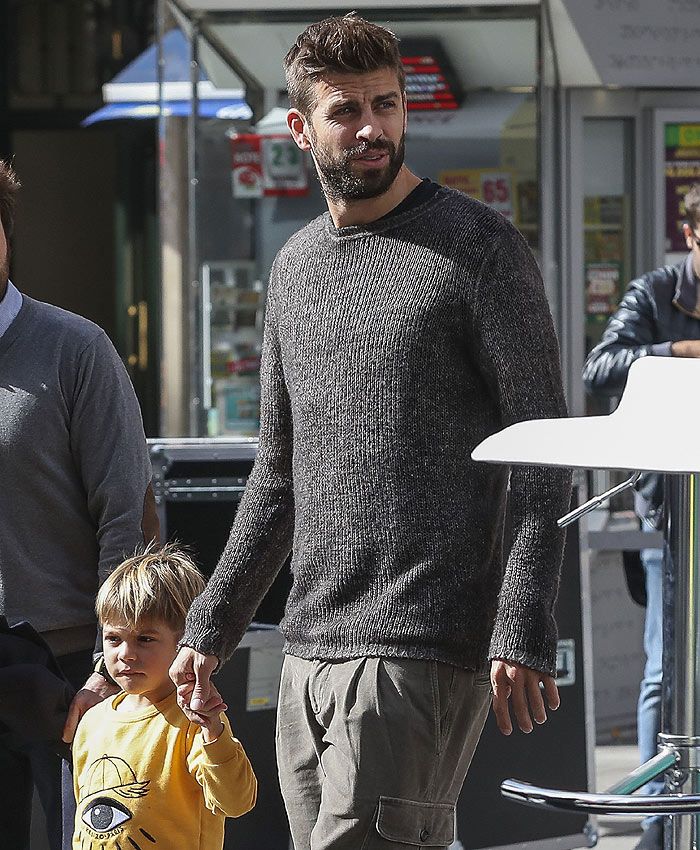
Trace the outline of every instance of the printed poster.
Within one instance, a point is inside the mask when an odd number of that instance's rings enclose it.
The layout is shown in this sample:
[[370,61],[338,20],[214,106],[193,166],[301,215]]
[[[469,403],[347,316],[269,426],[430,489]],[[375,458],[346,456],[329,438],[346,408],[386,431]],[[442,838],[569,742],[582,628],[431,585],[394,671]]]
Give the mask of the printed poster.
[[480,200],[495,209],[511,221],[516,222],[512,172],[506,170],[486,169],[458,169],[442,171],[438,176],[438,181],[443,185],[454,188]]
[[308,194],[308,180],[306,159],[289,135],[278,134],[272,135],[246,134],[237,134],[231,138],[232,162],[232,190],[235,198],[259,198],[269,196],[302,196]]
[[683,199],[693,183],[700,181],[700,124],[665,124],[665,244],[666,252],[687,252],[687,245],[681,229],[685,219],[685,212]]

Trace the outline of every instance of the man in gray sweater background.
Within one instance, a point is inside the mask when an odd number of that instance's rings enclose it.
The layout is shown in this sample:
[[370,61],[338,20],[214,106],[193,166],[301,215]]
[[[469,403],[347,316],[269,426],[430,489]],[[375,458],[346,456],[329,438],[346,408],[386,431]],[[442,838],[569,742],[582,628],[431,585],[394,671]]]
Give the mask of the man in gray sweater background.
[[557,344],[539,271],[523,238],[503,217],[468,196],[416,177],[403,163],[406,122],[405,78],[395,37],[383,28],[352,14],[311,25],[284,59],[290,100],[288,127],[297,145],[313,157],[329,210],[290,239],[275,259],[270,278],[261,374],[261,426],[258,456],[227,545],[210,583],[191,609],[181,649],[171,671],[181,700],[195,710],[207,702],[209,675],[234,651],[262,598],[291,549],[294,580],[281,626],[286,650],[278,705],[277,766],[296,850],[361,850],[450,845],[454,836],[454,808],[492,698],[500,731],[511,734],[511,707],[520,730],[528,732],[558,705],[555,674],[556,628],[553,618],[563,541],[555,520],[569,508],[570,476],[563,470],[520,467],[510,473],[511,548],[501,557],[508,470],[471,462],[471,451],[484,437],[520,419],[565,416]]
[[[39,631],[77,691],[65,725],[64,739],[70,742],[81,714],[116,689],[101,672],[92,672],[96,633],[94,602],[98,585],[122,557],[159,534],[151,481],[151,471],[138,402],[124,366],[105,332],[88,320],[22,294],[9,280],[10,246],[19,181],[10,167],[0,160],[0,613],[12,624],[26,619]],[[0,772],[3,777],[3,800],[0,806],[0,842],[4,848],[29,849],[32,791],[35,783],[46,815],[51,850],[62,848],[61,760],[48,746],[19,744],[0,728]],[[72,834],[72,815],[66,812],[70,838]],[[64,802],[72,804],[72,788]]]

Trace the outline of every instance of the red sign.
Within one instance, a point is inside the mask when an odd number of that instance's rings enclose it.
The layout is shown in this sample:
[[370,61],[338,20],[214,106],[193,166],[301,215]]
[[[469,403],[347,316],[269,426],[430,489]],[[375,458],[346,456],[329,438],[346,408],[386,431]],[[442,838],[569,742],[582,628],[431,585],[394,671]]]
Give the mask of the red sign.
[[401,39],[402,61],[406,75],[406,88],[407,106],[409,110],[454,110],[458,108],[461,97],[458,82],[447,56],[437,39]]
[[232,185],[234,197],[247,198],[259,198],[265,196],[299,196],[308,194],[308,183],[305,158],[289,135],[281,134],[268,135],[250,134],[238,134],[231,139],[232,149]]

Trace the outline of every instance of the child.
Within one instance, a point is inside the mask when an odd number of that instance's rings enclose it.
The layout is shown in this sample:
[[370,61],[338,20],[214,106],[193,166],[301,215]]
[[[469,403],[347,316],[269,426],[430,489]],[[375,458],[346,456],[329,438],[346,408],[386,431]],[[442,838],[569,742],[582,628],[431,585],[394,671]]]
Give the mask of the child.
[[100,588],[96,603],[97,618],[103,630],[104,659],[108,673],[122,691],[89,710],[80,723],[73,744],[74,784],[77,806],[73,844],[74,850],[93,846],[125,849],[158,847],[194,850],[222,850],[225,817],[239,817],[255,805],[257,782],[241,743],[233,737],[221,697],[215,687],[204,711],[197,713],[178,707],[176,690],[168,674],[184,629],[185,617],[193,598],[201,592],[205,582],[189,559],[170,545],[126,560],[113,572]]

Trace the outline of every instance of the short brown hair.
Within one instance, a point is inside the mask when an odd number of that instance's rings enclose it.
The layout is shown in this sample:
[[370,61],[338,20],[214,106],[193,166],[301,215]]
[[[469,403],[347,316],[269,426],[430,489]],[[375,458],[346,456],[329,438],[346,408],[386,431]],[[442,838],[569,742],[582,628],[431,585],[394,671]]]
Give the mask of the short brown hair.
[[694,183],[684,197],[685,215],[694,231],[700,224],[700,183]]
[[284,59],[284,65],[289,99],[292,106],[307,116],[314,106],[313,87],[318,80],[329,73],[366,73],[386,67],[396,72],[402,94],[405,89],[405,74],[398,47],[398,38],[388,29],[366,20],[353,12],[340,17],[330,17],[311,25],[300,35]]
[[142,553],[125,560],[108,577],[98,591],[95,607],[99,624],[122,625],[132,629],[147,620],[159,620],[180,635],[184,630],[185,620],[190,604],[204,589],[205,581],[190,558],[173,544],[167,544],[161,548],[150,546]]
[[6,238],[9,240],[12,234],[14,223],[14,212],[17,194],[21,185],[12,167],[6,162],[0,159],[0,219]]

